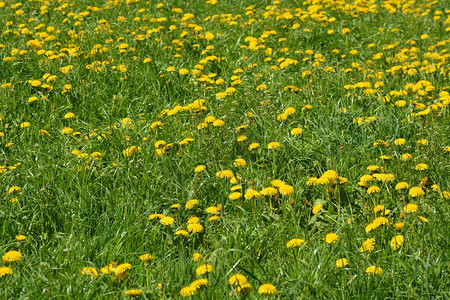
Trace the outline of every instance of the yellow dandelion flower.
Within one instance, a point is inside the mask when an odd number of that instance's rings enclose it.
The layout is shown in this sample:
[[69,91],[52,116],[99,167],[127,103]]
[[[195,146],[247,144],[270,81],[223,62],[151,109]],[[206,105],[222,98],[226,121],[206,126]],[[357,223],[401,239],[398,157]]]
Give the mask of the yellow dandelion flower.
[[237,160],[236,158],[233,164],[236,167],[246,167],[247,165],[246,161],[245,160],[241,158],[237,158]]
[[386,225],[390,224],[390,222],[387,218],[383,217],[376,217],[378,218],[374,219],[372,223],[379,225]]
[[155,148],[160,148],[166,145],[166,142],[163,140],[159,140],[155,142],[154,145]]
[[239,286],[247,283],[247,278],[243,275],[238,273],[233,275],[229,277],[229,283],[230,285]]
[[193,293],[195,293],[202,288],[208,285],[209,285],[209,283],[208,279],[198,279],[194,281],[190,284],[191,289],[195,292]]
[[247,140],[248,139],[247,136],[243,135],[239,136],[238,136],[236,140],[238,142],[243,142]]
[[61,132],[63,134],[72,134],[74,130],[73,129],[69,127],[66,127],[62,129]]
[[139,258],[140,260],[145,261],[149,261],[153,259],[154,258],[151,254],[147,253],[146,254],[140,255]]
[[381,211],[384,211],[385,210],[385,206],[383,205],[376,205],[373,210],[373,211],[375,214]]
[[327,171],[323,173],[322,177],[329,179],[329,181],[333,183],[334,182],[336,182],[334,181],[338,179],[338,177],[339,177],[337,172],[333,170],[327,170]]
[[267,85],[263,84],[261,84],[257,86],[256,89],[258,91],[264,90],[267,89]]
[[37,87],[41,86],[42,82],[39,80],[29,80],[28,82],[31,86],[36,87]]
[[149,216],[149,220],[160,219],[164,218],[165,216],[162,214],[152,214]]
[[248,151],[252,151],[259,148],[260,146],[260,144],[258,143],[251,143],[248,148]]
[[235,130],[237,132],[245,130],[247,127],[248,129],[248,125],[242,125],[238,126]]
[[406,140],[402,138],[399,138],[395,140],[394,143],[395,145],[400,146],[405,144],[406,142]]
[[311,177],[306,181],[306,185],[311,186],[315,186],[319,183],[317,183],[318,178],[315,177]]
[[224,179],[230,179],[234,177],[235,177],[232,171],[230,170],[225,170],[221,171],[218,171],[216,174],[217,177]]
[[258,289],[258,293],[261,295],[272,295],[276,293],[276,291],[277,291],[275,286],[269,283],[264,283],[266,284],[262,284]]
[[5,266],[1,266],[3,267],[0,267],[0,278],[4,277],[8,275],[12,275],[13,274],[13,270],[10,268]]
[[200,261],[203,257],[203,255],[199,253],[194,253],[193,256],[193,261],[196,262]]
[[153,122],[150,126],[151,129],[153,129],[161,127],[165,125],[163,123],[159,121],[157,121]]
[[210,206],[212,207],[208,207],[205,211],[210,214],[214,214],[218,213],[219,210],[218,210],[216,206]]
[[291,115],[295,114],[296,110],[294,107],[287,107],[284,112],[286,115]]
[[360,251],[363,252],[367,252],[365,251],[372,252],[374,249],[375,244],[375,240],[374,238],[370,238],[363,242],[363,243],[361,247],[360,246]]
[[40,129],[39,131],[39,135],[40,134],[43,136],[47,135],[45,136],[50,136],[50,134],[47,130],[43,129]]
[[187,236],[190,234],[185,230],[178,230],[173,234],[180,236]]
[[179,74],[181,75],[185,75],[189,74],[189,70],[184,68],[183,68],[179,70]]
[[446,199],[450,199],[450,192],[448,191],[444,191],[440,194],[441,198]]
[[373,171],[371,172],[378,170],[379,168],[379,166],[375,165],[369,165],[367,168],[368,171]]
[[342,185],[343,184],[348,183],[348,179],[344,177],[340,177],[339,175],[338,179],[338,183]]
[[272,186],[279,188],[283,185],[286,184],[286,183],[279,179],[274,179],[276,180],[272,180],[271,183]]
[[340,237],[336,234],[332,232],[326,235],[324,239],[326,243],[331,244],[333,244],[337,242],[339,238]]
[[84,267],[81,272],[83,275],[87,275],[92,277],[94,278],[98,277],[98,272],[95,268],[89,267]]
[[200,218],[194,216],[194,217],[189,218],[187,222],[189,224],[195,224],[199,223],[200,219]]
[[418,208],[418,205],[413,203],[409,203],[407,204],[403,207],[403,211],[406,213],[415,212],[417,212]]
[[258,198],[260,195],[261,194],[257,191],[252,189],[248,189],[245,194],[244,197],[247,200],[255,198]]
[[315,182],[315,185],[326,185],[331,183],[329,178],[323,176],[319,177]]
[[214,121],[213,124],[214,127],[221,127],[226,123],[222,120],[218,119]]
[[123,294],[135,297],[140,295],[142,294],[142,290],[140,289],[130,289],[123,292],[125,293]]
[[163,218],[160,221],[161,224],[165,226],[169,226],[174,224],[174,218],[167,216]]
[[206,168],[206,166],[204,165],[199,165],[195,167],[194,172],[197,173],[203,172]]
[[188,297],[194,295],[194,291],[193,290],[190,286],[185,286],[187,287],[183,287],[180,291],[180,295],[184,297]]
[[16,235],[15,237],[17,241],[22,241],[26,239],[26,236],[24,235],[18,234],[20,235]]
[[188,210],[192,209],[193,207],[199,203],[199,200],[195,199],[190,199],[192,200],[188,200],[185,205],[185,209]]
[[398,100],[400,101],[396,101],[395,104],[397,107],[402,107],[406,105],[407,103],[407,102],[403,100]]
[[412,159],[412,155],[409,153],[406,153],[402,154],[400,159],[403,161],[408,161]]
[[220,92],[216,94],[216,99],[222,99],[226,97],[227,95],[227,93],[225,92]]
[[380,226],[380,224],[375,223],[371,222],[373,223],[369,223],[365,228],[365,232],[367,233],[372,231],[373,230],[374,230]]
[[375,174],[372,176],[378,180],[378,181],[385,182],[390,182],[394,180],[395,178],[396,177],[392,174],[377,174],[379,173]]
[[394,226],[395,227],[397,231],[401,231],[403,229],[404,225],[404,223],[395,223]]
[[132,265],[128,263],[124,263],[119,265],[114,269],[114,274],[117,275],[121,275],[123,274],[132,268]]
[[374,275],[383,274],[383,269],[381,267],[377,267],[373,265],[367,268],[365,272],[370,275]]
[[195,223],[193,224],[188,224],[187,226],[187,230],[192,233],[199,233],[203,232],[203,226],[201,224]]
[[360,180],[362,182],[367,182],[371,181],[374,177],[369,174],[366,174],[362,176],[361,175]]
[[395,189],[397,190],[401,190],[408,189],[409,187],[408,183],[404,182],[400,182],[396,184]]
[[424,163],[420,163],[415,166],[415,170],[417,170],[421,171],[426,170],[428,169],[428,165]]
[[337,260],[336,261],[336,267],[341,268],[342,268],[348,265],[349,263],[348,259],[346,258],[342,258]]
[[428,222],[428,219],[422,216],[418,216],[419,220],[423,222]]
[[291,186],[286,184],[279,186],[279,190],[280,194],[284,195],[284,196],[288,195],[292,195],[294,192],[294,188]]
[[315,205],[314,205],[312,209],[312,213],[315,215],[319,213],[322,209],[323,208],[323,204],[317,204]]
[[422,145],[425,146],[429,144],[429,141],[425,139],[419,139],[417,142],[418,145]]
[[[313,109],[313,106],[312,106],[308,104],[307,104],[302,107],[302,111],[309,111]],[[306,74],[304,73],[309,71],[306,71],[302,74],[303,77],[303,74]]]
[[287,114],[283,113],[281,115],[280,113],[277,117],[277,121],[278,121],[282,122],[287,120],[288,116]]
[[425,193],[421,187],[412,187],[409,191],[409,195],[412,197],[419,197],[425,195]]
[[206,128],[208,127],[208,123],[212,123],[213,122],[217,119],[212,116],[207,116],[205,119],[205,121],[200,123],[200,124],[197,125],[197,129],[201,129]]
[[20,187],[16,186],[13,186],[8,189],[8,193],[11,194],[18,192],[20,192],[22,189]]
[[291,248],[298,247],[302,246],[305,242],[305,240],[301,239],[291,239],[286,245],[287,248]]
[[232,193],[227,197],[231,200],[236,200],[242,197],[242,193],[238,192],[234,192]]
[[268,149],[276,150],[274,149],[280,149],[281,147],[281,145],[277,142],[271,142],[267,145]]
[[372,185],[374,186],[370,186],[367,190],[367,193],[370,194],[374,194],[380,192],[381,190],[378,186]]
[[22,259],[22,254],[18,251],[13,250],[9,251],[3,255],[2,260],[4,264],[7,264],[19,261]]
[[30,123],[28,122],[24,122],[20,124],[20,128],[25,128],[30,126]]
[[241,297],[243,297],[249,293],[250,293],[253,288],[251,284],[249,283],[244,283],[244,284],[237,286],[236,290],[237,294]]
[[259,192],[261,195],[266,196],[274,196],[278,194],[278,190],[276,188],[272,187],[269,187],[265,188]]
[[214,222],[217,221],[221,219],[219,216],[215,215],[208,218],[209,223],[210,222]]
[[71,112],[69,112],[65,114],[64,117],[66,119],[71,119],[75,118],[75,114]]
[[390,246],[393,250],[397,250],[401,247],[404,242],[404,236],[402,235],[397,235],[393,237],[390,242]]
[[293,128],[290,132],[291,135],[294,136],[298,136],[303,134],[304,132],[305,131],[301,128]]
[[101,272],[104,274],[109,274],[114,272],[116,264],[114,261],[110,261],[112,262],[108,265],[102,268],[101,267]]
[[202,264],[196,269],[196,273],[198,276],[203,275],[207,273],[213,272],[214,269],[212,265],[206,264]]

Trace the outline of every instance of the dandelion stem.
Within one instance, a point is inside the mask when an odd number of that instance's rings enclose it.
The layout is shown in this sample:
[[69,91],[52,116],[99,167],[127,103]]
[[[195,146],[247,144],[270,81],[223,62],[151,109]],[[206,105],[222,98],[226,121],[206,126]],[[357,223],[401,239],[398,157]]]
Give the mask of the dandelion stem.
[[298,262],[297,253],[297,249],[294,248],[293,251],[294,259],[295,263],[294,266],[295,264],[295,269],[298,269]]
[[149,278],[149,269],[147,265],[146,263],[146,284],[148,289],[150,287]]

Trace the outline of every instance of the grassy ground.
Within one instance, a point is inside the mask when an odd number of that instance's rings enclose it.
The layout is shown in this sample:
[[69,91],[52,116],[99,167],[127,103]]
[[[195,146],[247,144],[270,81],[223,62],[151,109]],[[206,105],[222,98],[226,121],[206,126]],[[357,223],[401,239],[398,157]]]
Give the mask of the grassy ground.
[[3,299],[124,298],[132,293],[144,299],[237,299],[390,298],[424,299],[449,297],[449,134],[449,54],[450,11],[443,1],[341,1],[333,0],[303,1],[162,1],[0,1],[0,170],[2,199],[0,203],[0,293]]

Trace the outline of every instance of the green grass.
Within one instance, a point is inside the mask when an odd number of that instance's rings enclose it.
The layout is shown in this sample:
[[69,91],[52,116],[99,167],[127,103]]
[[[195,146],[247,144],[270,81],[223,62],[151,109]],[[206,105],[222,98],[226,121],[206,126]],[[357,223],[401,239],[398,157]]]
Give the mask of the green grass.
[[[443,299],[449,297],[449,139],[449,11],[442,1],[413,1],[402,9],[392,1],[357,2],[345,8],[337,1],[220,1],[216,4],[194,1],[164,1],[162,7],[151,1],[95,1],[49,2],[25,2],[0,1],[0,158],[1,164],[0,255],[16,249],[23,255],[18,262],[0,262],[0,295],[2,299],[125,298],[127,289],[142,289],[142,299],[179,299],[181,289],[199,278],[207,278],[209,285],[191,295],[191,299],[325,299]],[[239,183],[243,196],[248,189],[263,190],[278,178],[295,189],[291,195],[261,196],[256,199],[229,200],[231,186]],[[235,273],[243,274],[254,289],[241,298],[227,280]],[[103,274],[100,270],[111,262],[132,264],[126,278],[114,281],[114,274]],[[328,170],[334,170],[349,182],[308,185],[310,177],[320,177]],[[388,223],[366,233],[365,227],[382,214],[373,212],[376,205],[386,206]],[[174,235],[195,215],[205,231],[184,236]],[[360,176],[378,173],[395,175],[393,182],[370,181],[362,187]],[[407,182],[410,188],[420,186],[425,194],[417,197],[395,189],[397,182]],[[278,289],[273,296],[258,295],[258,287],[265,283],[271,283]],[[148,217],[157,213],[174,218],[174,224],[167,227]],[[224,126],[198,127],[208,115],[224,121]],[[221,170],[232,170],[237,179],[235,184],[216,175]],[[196,270],[203,262],[212,265],[215,271],[198,277]],[[220,205],[219,220],[212,222],[206,208]],[[360,252],[361,245],[369,238],[376,239],[373,251]],[[157,155],[154,144],[161,139],[173,145]],[[392,237],[402,235],[405,241],[396,251],[389,245]],[[293,237],[306,240],[298,249],[285,247]],[[323,238],[332,231],[340,237],[335,244],[327,244]],[[284,121],[276,120],[289,106],[297,110]],[[81,273],[84,267],[93,267],[100,273],[96,278]],[[383,268],[383,274],[369,275],[365,270],[372,265]],[[204,99],[204,110],[187,109],[197,99]],[[407,203],[418,204],[418,212],[404,212]],[[200,201],[193,209],[184,209],[189,198]],[[336,260],[347,257],[349,265],[338,269]],[[155,258],[144,263],[138,257],[148,252]],[[273,151],[266,145],[276,140],[282,148]],[[141,149],[128,156],[123,151],[135,145]],[[232,163],[242,157],[247,165],[241,169]],[[44,74],[57,75],[47,88]],[[298,137],[289,133],[297,126],[305,131]],[[2,266],[10,267],[14,274],[2,276]],[[370,195],[367,189],[374,184],[382,190]],[[260,143],[259,149],[248,151],[250,143]],[[415,170],[419,162],[428,165],[427,170]],[[316,204],[324,205],[318,214],[311,212]],[[202,173],[193,172],[197,165],[207,166]],[[193,261],[194,252],[204,255],[200,261]],[[31,86],[30,80],[41,80],[40,86]],[[405,145],[395,145],[398,138],[406,139]],[[401,160],[404,153],[411,153],[411,160]],[[73,133],[62,134],[65,127],[73,128]],[[206,31],[214,34],[214,39],[205,39]],[[179,75],[182,68],[189,69],[189,75]],[[71,120],[64,117],[70,111],[76,115]],[[165,125],[152,129],[155,120]],[[237,90],[222,97],[231,86]],[[73,86],[68,92],[62,92],[66,84]],[[23,241],[16,240],[18,234],[27,236]],[[370,165],[379,166],[378,170],[368,171]],[[194,18],[182,21],[188,12]],[[60,68],[73,66],[66,74]],[[281,62],[292,59],[286,68]],[[100,151],[98,159],[89,156]],[[15,185],[20,191],[8,192]],[[75,155],[73,149],[88,156]],[[182,146],[185,138],[194,139]],[[417,143],[426,138],[428,145]],[[241,134],[248,138],[239,142]]]

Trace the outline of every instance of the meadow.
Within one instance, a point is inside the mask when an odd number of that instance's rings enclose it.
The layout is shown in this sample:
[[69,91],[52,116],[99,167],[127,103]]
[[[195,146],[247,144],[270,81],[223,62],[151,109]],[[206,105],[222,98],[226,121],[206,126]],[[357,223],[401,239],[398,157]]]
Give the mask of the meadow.
[[0,257],[0,299],[449,299],[450,138],[450,6],[448,1],[414,0],[199,0],[195,1],[87,0],[0,0]]

